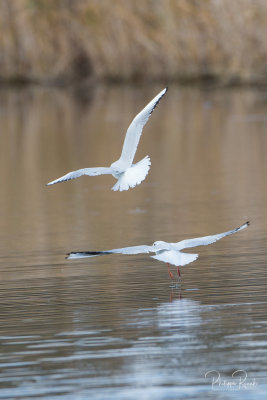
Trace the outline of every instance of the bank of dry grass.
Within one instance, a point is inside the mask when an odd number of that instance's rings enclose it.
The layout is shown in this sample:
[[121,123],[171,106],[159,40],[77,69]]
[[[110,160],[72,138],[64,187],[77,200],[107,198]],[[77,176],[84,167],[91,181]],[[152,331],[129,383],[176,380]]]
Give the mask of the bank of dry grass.
[[191,80],[208,77],[218,79],[224,82],[263,82],[267,74],[267,0],[148,0],[144,1],[124,0],[0,0],[0,79],[4,81],[27,80],[70,82],[93,76],[98,79],[123,80],[139,80],[164,79]]

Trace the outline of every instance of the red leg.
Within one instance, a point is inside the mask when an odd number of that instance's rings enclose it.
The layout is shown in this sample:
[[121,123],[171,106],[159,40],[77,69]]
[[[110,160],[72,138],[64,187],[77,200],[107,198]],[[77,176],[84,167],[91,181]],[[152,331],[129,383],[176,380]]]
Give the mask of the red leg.
[[168,272],[170,279],[172,279],[173,281],[174,277],[173,274],[170,270],[170,266],[168,262]]
[[177,273],[180,279],[181,279],[181,274],[179,268],[179,266],[177,266]]

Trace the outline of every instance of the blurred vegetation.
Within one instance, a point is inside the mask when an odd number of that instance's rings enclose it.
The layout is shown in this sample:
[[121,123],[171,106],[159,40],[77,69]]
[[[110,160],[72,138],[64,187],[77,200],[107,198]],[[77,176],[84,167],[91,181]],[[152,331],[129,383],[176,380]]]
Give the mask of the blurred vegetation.
[[148,0],[144,1],[126,0],[0,0],[0,81],[6,82],[33,81],[62,84],[89,79],[120,81],[157,80],[161,79],[168,80],[191,81],[201,79],[213,79],[225,83],[263,83],[267,78],[267,0]]

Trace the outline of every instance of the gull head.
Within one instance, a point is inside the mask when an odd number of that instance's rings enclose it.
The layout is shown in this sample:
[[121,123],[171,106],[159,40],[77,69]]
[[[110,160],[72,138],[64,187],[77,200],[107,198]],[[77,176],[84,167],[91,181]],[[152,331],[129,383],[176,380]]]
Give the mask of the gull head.
[[153,243],[153,247],[155,247],[155,251],[163,250],[167,248],[168,248],[168,243],[167,243],[163,241],[157,241]]

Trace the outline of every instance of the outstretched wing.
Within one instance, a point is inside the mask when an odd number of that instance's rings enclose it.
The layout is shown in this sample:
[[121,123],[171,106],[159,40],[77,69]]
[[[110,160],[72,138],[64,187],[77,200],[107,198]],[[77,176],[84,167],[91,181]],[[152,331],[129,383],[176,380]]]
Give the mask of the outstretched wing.
[[167,88],[166,88],[160,92],[133,120],[128,128],[124,142],[121,155],[118,161],[125,168],[131,167],[134,157],[142,132],[143,128],[147,122],[151,114],[161,99],[165,94],[167,92]]
[[51,185],[65,181],[71,180],[79,177],[84,175],[93,176],[105,174],[111,174],[112,172],[111,168],[99,167],[95,167],[97,168],[86,168],[73,171],[55,180],[48,183],[47,185]]
[[85,258],[98,256],[110,254],[138,254],[145,253],[154,252],[155,250],[153,246],[139,245],[141,246],[134,246],[128,247],[109,250],[103,251],[96,251],[76,252],[72,252],[67,254],[67,258],[70,259]]
[[197,238],[184,240],[177,243],[172,243],[172,245],[174,245],[177,250],[181,250],[185,248],[190,248],[199,246],[204,245],[208,245],[213,243],[221,239],[226,236],[233,234],[247,227],[250,223],[249,220],[248,222],[233,230],[218,234],[204,237]]

